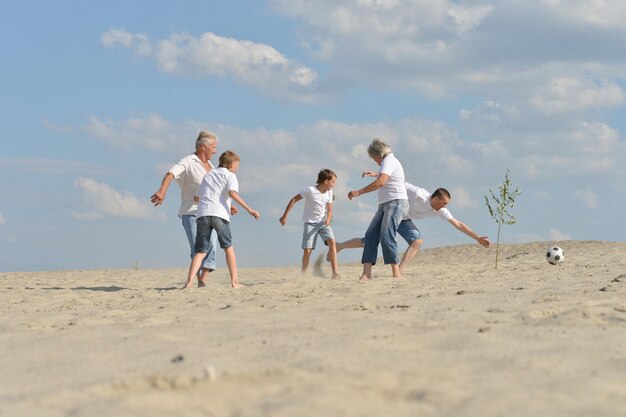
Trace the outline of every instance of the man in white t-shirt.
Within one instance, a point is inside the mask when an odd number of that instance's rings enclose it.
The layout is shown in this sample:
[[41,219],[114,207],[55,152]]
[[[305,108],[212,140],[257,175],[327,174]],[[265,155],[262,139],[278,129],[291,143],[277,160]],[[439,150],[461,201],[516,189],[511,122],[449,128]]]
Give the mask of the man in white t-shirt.
[[[405,269],[418,252],[423,242],[420,232],[412,221],[425,218],[436,217],[446,220],[458,230],[473,238],[477,243],[486,248],[490,247],[490,242],[487,236],[479,236],[464,223],[454,218],[450,212],[446,207],[449,203],[451,198],[450,194],[445,188],[438,188],[435,192],[431,193],[424,189],[406,182],[406,190],[409,201],[409,209],[407,214],[398,227],[398,232],[409,245],[403,256],[399,266],[401,273],[403,273]],[[354,238],[347,241],[337,243],[337,252],[343,249],[352,248],[358,248],[364,246],[363,238]]]
[[[189,244],[192,259],[195,253],[194,248],[196,236],[196,224],[197,204],[193,199],[205,174],[214,168],[210,161],[211,157],[216,153],[218,139],[216,135],[207,131],[201,131],[196,141],[196,152],[183,158],[172,167],[165,175],[158,191],[151,196],[151,202],[156,206],[163,204],[168,188],[173,180],[177,181],[181,189],[181,202],[178,215],[182,222]],[[205,281],[208,273],[216,269],[215,253],[217,245],[217,237],[215,233],[211,237],[211,245],[202,263],[201,272],[198,276],[198,286],[202,287],[206,285]]]

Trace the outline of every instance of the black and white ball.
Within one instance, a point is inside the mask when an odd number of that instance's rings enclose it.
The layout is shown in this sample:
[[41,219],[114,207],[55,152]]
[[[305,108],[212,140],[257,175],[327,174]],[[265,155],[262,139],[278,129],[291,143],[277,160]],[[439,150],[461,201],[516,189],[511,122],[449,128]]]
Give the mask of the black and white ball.
[[564,254],[563,250],[559,247],[555,246],[553,246],[548,249],[546,254],[546,258],[549,263],[553,265],[557,265],[561,263],[564,259]]

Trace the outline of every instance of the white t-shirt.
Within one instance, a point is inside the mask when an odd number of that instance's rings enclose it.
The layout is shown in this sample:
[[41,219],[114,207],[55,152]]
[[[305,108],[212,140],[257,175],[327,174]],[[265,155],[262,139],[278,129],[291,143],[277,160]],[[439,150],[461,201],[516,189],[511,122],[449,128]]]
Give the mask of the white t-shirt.
[[[181,189],[181,204],[178,213],[178,217],[185,215],[196,215],[197,205],[193,199],[196,194],[199,186],[204,176],[207,172],[202,162],[195,153],[183,158],[168,171],[173,174]],[[208,164],[213,170],[213,166],[209,160]]]
[[389,176],[389,178],[385,185],[378,190],[378,204],[382,204],[389,201],[397,199],[408,199],[407,193],[405,187],[405,177],[403,168],[399,160],[395,157],[393,153],[389,153],[382,161],[379,174],[385,174]]
[[301,191],[300,194],[304,200],[304,208],[302,218],[303,223],[320,223],[326,218],[326,205],[333,202],[333,194],[332,189],[322,193],[314,186],[308,186]]
[[430,204],[432,193],[424,189],[408,183],[405,183],[409,201],[409,210],[404,219],[416,219],[414,220],[430,217],[435,217],[437,216],[445,220],[452,220],[453,216],[447,208],[443,207],[438,211],[434,210]]
[[238,181],[236,175],[225,167],[220,167],[209,172],[205,175],[198,190],[198,195],[200,200],[198,204],[197,217],[208,216],[216,216],[228,221],[230,220],[231,199],[229,195],[229,191],[233,191],[238,192]]

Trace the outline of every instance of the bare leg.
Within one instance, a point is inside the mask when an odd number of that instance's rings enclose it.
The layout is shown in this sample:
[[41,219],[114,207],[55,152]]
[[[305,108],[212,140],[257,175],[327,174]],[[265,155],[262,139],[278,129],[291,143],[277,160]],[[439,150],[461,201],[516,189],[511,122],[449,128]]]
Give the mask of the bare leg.
[[[362,241],[361,238],[355,238],[342,242],[336,242],[336,253],[337,253],[344,249],[355,248],[361,248],[364,246]],[[330,255],[330,251],[327,256],[327,261],[331,262]]]
[[202,261],[206,254],[198,252],[194,256],[191,262],[187,280],[185,284],[184,288],[191,288],[193,278],[196,277],[197,273],[200,268]]
[[211,269],[206,268],[202,268],[200,273],[199,271],[198,276],[198,288],[205,287],[206,287],[206,280],[208,276],[208,275],[211,271]]
[[404,253],[401,262],[399,266],[400,273],[404,273],[405,269],[416,255],[420,248],[423,242],[423,239],[419,239],[412,242]]
[[327,257],[330,261],[332,270],[332,278],[335,279],[339,277],[337,259],[337,245],[335,239],[330,239],[326,242],[328,245],[328,253]]
[[361,281],[367,281],[371,279],[372,265],[371,263],[364,263],[363,266],[363,270],[362,274],[360,278]]
[[228,267],[231,280],[231,287],[235,288],[239,288],[243,286],[238,282],[236,258],[233,246],[224,249],[227,266]]
[[312,249],[304,249],[303,252],[302,263],[301,272],[304,273],[305,273],[308,268],[310,258],[312,251]]
[[401,278],[402,275],[399,266],[399,264],[390,264],[391,266],[392,272],[392,276],[395,278]]

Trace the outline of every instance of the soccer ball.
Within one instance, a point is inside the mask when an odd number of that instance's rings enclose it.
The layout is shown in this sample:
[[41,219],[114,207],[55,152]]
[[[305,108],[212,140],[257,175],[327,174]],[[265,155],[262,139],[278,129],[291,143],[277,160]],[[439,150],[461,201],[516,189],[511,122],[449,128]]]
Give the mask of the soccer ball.
[[551,246],[548,250],[546,254],[546,258],[549,263],[553,265],[557,265],[561,263],[564,259],[564,254],[563,250],[559,247],[555,246]]

